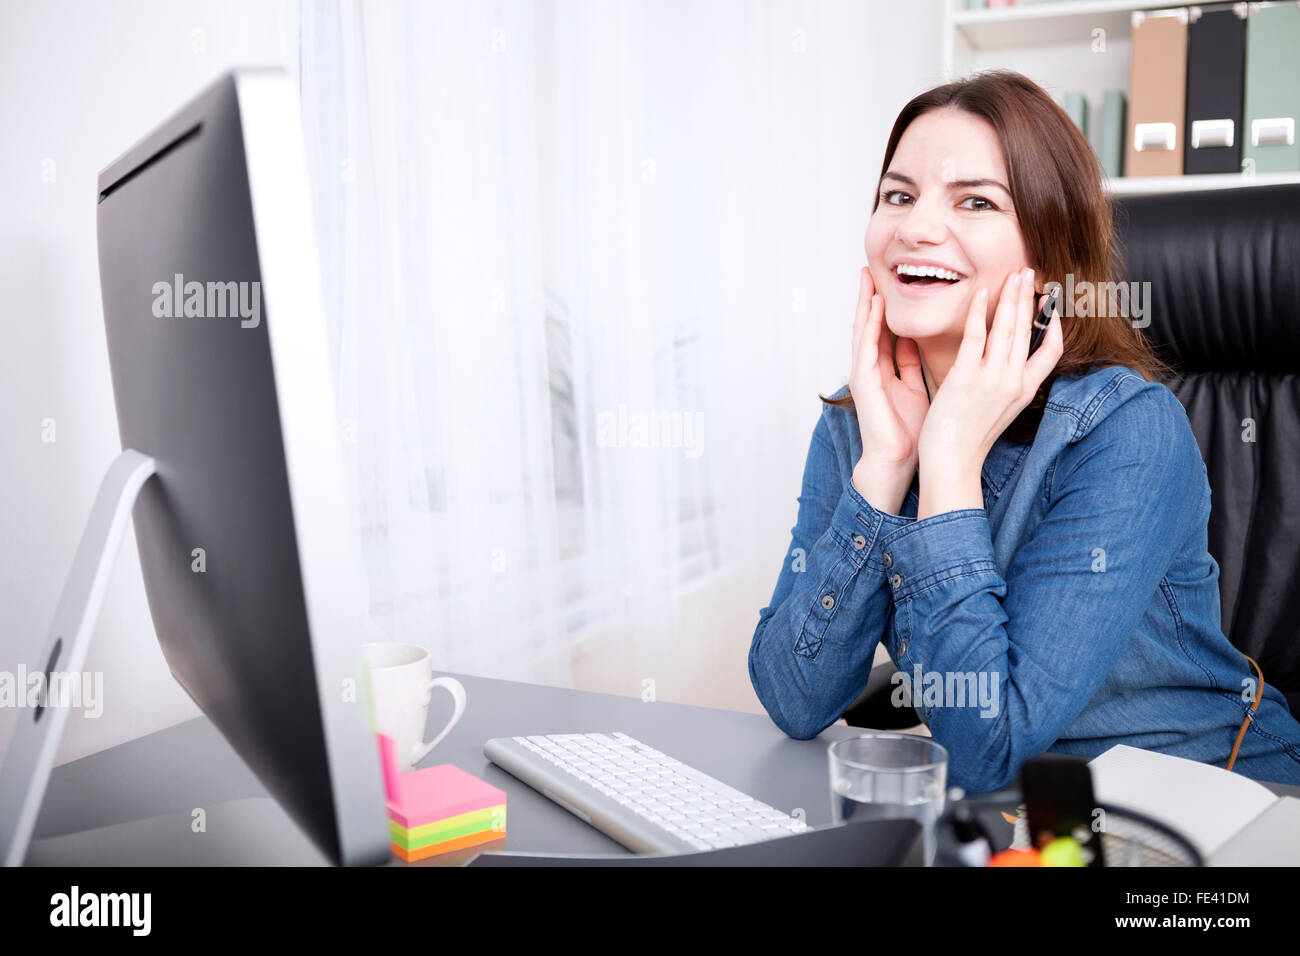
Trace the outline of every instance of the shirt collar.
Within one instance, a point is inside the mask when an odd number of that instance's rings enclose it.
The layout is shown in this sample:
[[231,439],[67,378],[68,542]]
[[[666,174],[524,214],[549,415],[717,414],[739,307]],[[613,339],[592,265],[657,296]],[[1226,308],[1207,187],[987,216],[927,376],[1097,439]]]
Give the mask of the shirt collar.
[[[1081,375],[1061,376],[1054,380],[1048,396],[1048,403],[1071,408],[1078,415],[1090,408],[1096,397],[1115,378],[1133,372],[1125,367],[1106,367],[1094,365]],[[1033,441],[1014,441],[1000,437],[987,454],[981,470],[983,483],[994,500],[999,497],[1006,484],[1032,446]],[[908,497],[914,501],[918,499],[919,474],[914,477]],[[846,395],[850,392],[846,386],[832,398],[842,393]],[[855,454],[861,455],[861,447],[854,447]],[[854,426],[853,433],[856,439],[857,430]]]
[[1032,446],[1032,441],[1018,442],[999,437],[987,454],[982,469],[982,476],[984,483],[994,499],[998,498],[1006,483],[1018,466],[1025,455]]
[[[1091,409],[1098,395],[1116,379],[1132,372],[1127,367],[1094,365],[1081,375],[1060,376],[1053,381],[1047,403],[1072,408],[1078,418]],[[1014,441],[1000,437],[989,451],[982,468],[982,478],[993,498],[997,498],[1033,443],[1032,441]]]

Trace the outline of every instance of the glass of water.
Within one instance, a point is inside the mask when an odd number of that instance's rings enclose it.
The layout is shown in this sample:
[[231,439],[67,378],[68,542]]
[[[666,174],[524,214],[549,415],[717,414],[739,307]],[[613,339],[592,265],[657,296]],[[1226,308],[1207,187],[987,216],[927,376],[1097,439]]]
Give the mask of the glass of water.
[[922,826],[924,837],[924,860],[926,867],[933,864],[935,853],[935,824],[944,809],[948,760],[947,750],[929,737],[881,731],[872,731],[831,743],[828,750],[833,825],[866,820],[908,818],[917,820]]

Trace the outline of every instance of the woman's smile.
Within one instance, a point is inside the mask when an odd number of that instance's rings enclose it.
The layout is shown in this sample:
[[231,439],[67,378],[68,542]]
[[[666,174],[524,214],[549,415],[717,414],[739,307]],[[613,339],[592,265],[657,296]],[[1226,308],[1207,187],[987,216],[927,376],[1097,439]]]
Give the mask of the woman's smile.
[[[968,290],[969,282],[964,276],[954,280],[938,276],[916,275],[915,270],[905,266],[896,266],[891,272],[892,278],[896,291],[905,297],[920,299],[944,294],[952,290],[962,289],[963,293]],[[928,271],[936,271],[932,268]]]

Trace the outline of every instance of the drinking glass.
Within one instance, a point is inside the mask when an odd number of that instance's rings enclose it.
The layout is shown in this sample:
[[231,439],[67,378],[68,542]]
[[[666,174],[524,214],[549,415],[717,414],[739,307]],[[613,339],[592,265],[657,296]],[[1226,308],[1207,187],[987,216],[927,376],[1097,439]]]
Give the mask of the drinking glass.
[[933,865],[935,851],[935,824],[944,809],[948,756],[946,749],[929,737],[882,731],[872,731],[831,743],[828,752],[833,825],[866,820],[908,818],[917,820],[923,829],[924,865]]

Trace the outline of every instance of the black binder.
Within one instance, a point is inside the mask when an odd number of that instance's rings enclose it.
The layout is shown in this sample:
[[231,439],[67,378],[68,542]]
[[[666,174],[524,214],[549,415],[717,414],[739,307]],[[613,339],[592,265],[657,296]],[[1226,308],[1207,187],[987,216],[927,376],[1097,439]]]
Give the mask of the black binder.
[[1184,174],[1233,173],[1241,171],[1242,144],[1246,133],[1242,130],[1246,43],[1246,19],[1238,14],[1246,4],[1227,4],[1220,6],[1192,8],[1193,19],[1189,22],[1186,89],[1186,121],[1184,127]]

